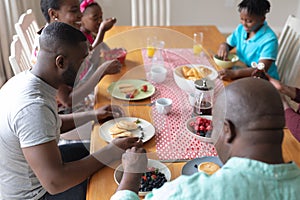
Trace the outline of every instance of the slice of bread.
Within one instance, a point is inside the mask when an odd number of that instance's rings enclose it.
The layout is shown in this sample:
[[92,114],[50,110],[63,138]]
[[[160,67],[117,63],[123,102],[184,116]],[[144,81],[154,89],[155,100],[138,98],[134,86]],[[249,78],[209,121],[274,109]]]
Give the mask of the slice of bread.
[[126,129],[122,129],[117,126],[117,124],[113,125],[113,126],[109,128],[109,133],[112,135],[114,135],[122,133],[128,131]]
[[111,134],[112,138],[123,137],[131,137],[132,135],[133,134],[129,131],[127,131],[117,134],[112,135]]
[[131,87],[134,87],[134,85],[127,83],[121,83],[123,84],[119,84],[118,87],[119,89]]
[[128,130],[134,130],[138,128],[138,125],[134,122],[123,120],[122,120],[118,122],[117,125],[118,128]]
[[137,89],[134,87],[127,87],[125,88],[119,88],[120,92],[123,93],[127,94],[128,93],[132,93]]
[[210,175],[214,173],[221,168],[220,167],[220,166],[212,162],[203,162],[199,164],[198,167],[198,171],[201,171],[206,173]]

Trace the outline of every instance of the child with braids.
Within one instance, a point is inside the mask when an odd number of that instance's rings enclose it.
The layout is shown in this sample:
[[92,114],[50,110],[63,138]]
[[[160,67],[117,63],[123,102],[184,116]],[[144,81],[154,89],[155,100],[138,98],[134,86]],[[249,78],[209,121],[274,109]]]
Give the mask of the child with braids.
[[241,22],[234,31],[233,33],[228,36],[226,41],[220,45],[218,52],[218,56],[225,60],[231,50],[235,48],[236,52],[239,57],[240,61],[244,63],[248,68],[230,69],[226,69],[219,71],[219,77],[224,80],[231,80],[251,76],[254,69],[251,66],[251,62],[259,62],[264,63],[266,72],[272,77],[279,80],[279,77],[275,63],[278,51],[278,40],[276,35],[266,22],[266,15],[270,10],[270,4],[268,0],[242,0],[238,6],[238,10],[240,13],[240,18]]
[[112,28],[116,21],[116,18],[112,17],[107,19],[103,21],[103,14],[101,6],[96,2],[93,0],[82,0],[81,4],[80,5],[80,10],[82,13],[81,26],[81,30],[85,35],[92,46],[92,48],[94,48],[103,41],[104,33]]

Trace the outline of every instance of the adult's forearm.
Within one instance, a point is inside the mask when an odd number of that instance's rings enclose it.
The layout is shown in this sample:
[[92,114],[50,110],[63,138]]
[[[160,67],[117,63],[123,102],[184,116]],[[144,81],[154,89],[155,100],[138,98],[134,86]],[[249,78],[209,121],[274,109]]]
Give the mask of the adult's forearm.
[[142,174],[140,173],[124,173],[121,181],[117,189],[117,191],[122,190],[128,190],[132,191],[136,193],[138,193],[140,184],[140,182]]
[[113,160],[112,151],[111,153],[110,147],[106,146],[101,149],[93,154],[84,158],[80,160],[66,163],[62,163],[58,168],[58,169],[52,172],[47,180],[43,180],[43,185],[49,193],[56,194],[62,192],[80,183],[102,168],[111,163]]
[[300,114],[296,112],[291,108],[287,108],[286,110],[285,108],[285,117],[286,125],[297,140],[300,142]]
[[64,133],[75,128],[76,127],[80,126],[90,121],[98,119],[97,118],[95,115],[93,110],[88,110],[90,111],[85,111],[76,113],[66,114],[61,114],[60,117],[62,121],[61,132],[62,133]]

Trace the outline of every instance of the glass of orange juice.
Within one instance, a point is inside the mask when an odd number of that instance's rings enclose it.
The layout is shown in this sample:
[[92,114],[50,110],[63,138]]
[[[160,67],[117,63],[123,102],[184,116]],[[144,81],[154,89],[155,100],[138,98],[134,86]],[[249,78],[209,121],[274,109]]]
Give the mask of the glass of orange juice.
[[148,37],[147,40],[147,56],[150,58],[152,58],[154,55],[156,51],[157,38],[155,37]]
[[201,51],[202,53],[203,43],[203,32],[196,32],[198,33],[194,33],[193,45],[193,49],[194,55],[200,55]]

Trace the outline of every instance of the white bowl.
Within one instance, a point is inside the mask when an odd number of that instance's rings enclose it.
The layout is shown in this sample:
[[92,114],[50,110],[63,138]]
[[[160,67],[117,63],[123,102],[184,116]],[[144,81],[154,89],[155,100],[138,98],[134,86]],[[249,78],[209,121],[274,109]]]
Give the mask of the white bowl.
[[193,67],[199,67],[199,66],[210,69],[212,71],[207,77],[203,77],[203,78],[207,78],[211,80],[215,80],[216,79],[218,75],[217,71],[213,68],[208,66],[206,66],[199,64],[189,64],[185,65],[177,66],[173,71],[173,76],[175,81],[179,88],[183,90],[189,94],[189,93],[193,93],[195,89],[194,82],[194,80],[192,80],[186,79],[182,73],[182,67],[185,66],[192,68]]
[[211,137],[204,137],[196,134],[193,127],[190,126],[190,124],[191,122],[197,120],[195,119],[199,117],[204,118],[210,120],[212,120],[212,116],[208,115],[201,115],[203,116],[199,116],[193,117],[188,120],[187,119],[186,126],[186,127],[189,133],[201,141],[211,143],[213,143],[213,141]]
[[[168,181],[172,180],[171,179],[171,173],[169,169],[166,165],[161,162],[157,160],[148,159],[148,163],[147,167],[149,168],[153,167],[159,169],[159,172],[163,173]],[[120,182],[122,178],[124,169],[122,165],[120,165],[115,169],[114,174],[114,178],[115,182],[119,185]],[[151,191],[146,191],[148,192],[139,192],[138,195],[140,196],[144,196]]]

